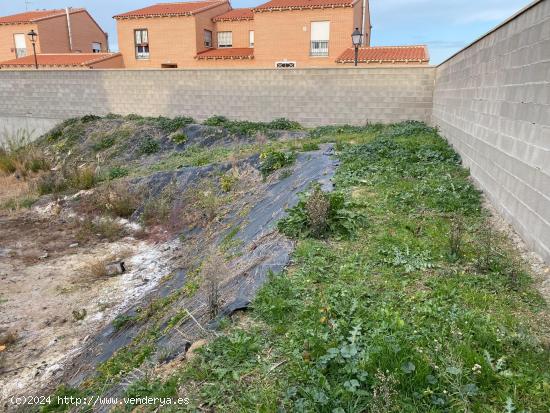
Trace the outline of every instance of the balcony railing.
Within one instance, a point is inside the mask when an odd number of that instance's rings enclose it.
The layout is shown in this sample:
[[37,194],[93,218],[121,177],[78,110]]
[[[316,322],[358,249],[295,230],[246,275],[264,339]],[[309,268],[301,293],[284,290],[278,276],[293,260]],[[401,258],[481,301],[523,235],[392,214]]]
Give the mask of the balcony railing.
[[16,57],[19,58],[27,56],[27,49],[25,48],[16,48]]
[[328,45],[329,45],[329,41],[312,41],[311,44],[311,48],[310,55],[313,56],[328,56],[329,52]]

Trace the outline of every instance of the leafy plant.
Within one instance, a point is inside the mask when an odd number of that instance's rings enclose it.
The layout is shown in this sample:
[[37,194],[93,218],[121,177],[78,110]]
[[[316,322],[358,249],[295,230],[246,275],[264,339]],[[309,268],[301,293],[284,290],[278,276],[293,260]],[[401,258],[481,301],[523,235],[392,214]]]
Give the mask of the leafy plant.
[[290,237],[295,238],[302,238],[310,236],[317,238],[322,238],[328,236],[335,236],[339,238],[353,238],[356,234],[358,229],[366,225],[366,216],[362,213],[355,211],[356,205],[339,192],[324,193],[319,186],[315,186],[310,194],[302,195],[300,200],[296,206],[288,210],[288,216],[279,221],[278,228],[281,232]]
[[295,162],[296,158],[296,154],[293,152],[284,152],[273,150],[269,150],[260,154],[260,164],[259,169],[262,174],[264,178],[271,174],[277,170],[291,165]]
[[174,143],[179,144],[185,143],[187,140],[187,136],[183,133],[178,133],[172,136],[171,135],[171,139]]

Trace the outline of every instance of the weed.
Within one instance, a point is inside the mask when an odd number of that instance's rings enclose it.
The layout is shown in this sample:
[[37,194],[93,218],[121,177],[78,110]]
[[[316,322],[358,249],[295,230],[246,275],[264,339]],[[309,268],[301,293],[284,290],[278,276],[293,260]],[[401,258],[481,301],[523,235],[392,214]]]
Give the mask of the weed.
[[3,346],[7,346],[12,345],[17,342],[18,337],[17,333],[15,331],[11,330],[5,330],[0,333],[0,345]]
[[90,114],[91,115],[86,115],[80,118],[80,121],[83,123],[88,123],[101,119],[101,117],[99,116],[94,115]]
[[15,173],[24,178],[30,173],[35,173],[49,169],[50,165],[43,152],[38,145],[31,143],[31,136],[25,130],[21,130],[13,134],[9,134],[5,133],[3,138],[4,142],[0,147],[0,173],[7,174]]
[[81,309],[83,310],[74,310],[72,311],[73,319],[75,322],[84,320],[87,315],[87,310],[85,309]]
[[93,238],[107,239],[112,242],[126,235],[126,232],[124,228],[120,223],[108,216],[91,219],[78,220],[73,223],[78,228],[77,237],[79,241],[86,241]]
[[358,230],[366,225],[366,216],[356,210],[357,206],[352,202],[345,198],[344,194],[338,192],[328,193],[324,193],[316,184],[310,194],[303,194],[300,200],[296,206],[288,210],[288,216],[280,221],[279,220],[278,229],[287,236],[294,238],[301,238],[311,236],[317,238],[321,238],[331,235],[343,238],[354,238]]
[[292,152],[284,152],[272,150],[269,150],[260,154],[260,164],[259,169],[262,174],[264,178],[268,176],[272,173],[277,170],[291,165],[295,162],[296,158],[296,154]]
[[116,166],[110,168],[107,175],[108,179],[112,180],[124,177],[128,175],[130,171],[126,168],[118,166]]
[[136,316],[131,316],[127,314],[121,314],[123,315],[119,315],[113,320],[112,324],[113,328],[115,331],[119,331],[124,327],[129,325],[135,322],[137,318]]
[[172,135],[170,139],[175,143],[178,144],[182,144],[186,142],[187,140],[187,136],[183,133],[178,133],[174,135]]
[[246,136],[250,136],[258,132],[266,132],[272,130],[294,130],[301,129],[301,126],[297,123],[283,118],[274,120],[268,123],[243,121],[233,121],[221,116],[213,116],[204,122],[205,125],[222,127],[231,133]]
[[172,133],[177,131],[185,126],[194,122],[193,118],[187,117],[176,117],[172,119],[160,116],[162,117],[154,118],[152,119],[154,124],[166,133]]
[[303,144],[302,145],[301,150],[305,152],[314,151],[319,150],[319,144],[316,142],[307,142]]
[[111,147],[115,144],[115,137],[112,135],[106,135],[108,136],[103,136],[100,141],[93,145],[93,147],[94,151],[98,152],[107,149]]
[[238,181],[238,179],[234,174],[230,173],[226,173],[220,177],[220,186],[223,192],[230,192]]
[[139,149],[139,153],[143,155],[148,155],[156,153],[160,150],[160,145],[158,141],[151,137],[146,137],[140,144]]
[[457,216],[452,219],[450,223],[449,242],[449,250],[448,257],[451,262],[455,262],[462,257],[463,249],[464,224],[459,216]]
[[0,205],[0,209],[11,211],[16,211],[22,209],[29,209],[37,202],[38,198],[31,196],[26,196],[21,198],[13,198]]
[[142,195],[139,190],[132,192],[127,184],[122,182],[116,182],[110,183],[102,187],[97,189],[91,194],[82,197],[80,201],[79,209],[87,214],[102,215],[108,215],[112,217],[130,218],[140,204],[142,199]]
[[227,273],[227,267],[223,258],[218,252],[212,252],[201,267],[201,274],[206,284],[208,301],[207,300],[210,319],[215,319],[219,313],[221,306],[221,297],[220,286],[223,275]]

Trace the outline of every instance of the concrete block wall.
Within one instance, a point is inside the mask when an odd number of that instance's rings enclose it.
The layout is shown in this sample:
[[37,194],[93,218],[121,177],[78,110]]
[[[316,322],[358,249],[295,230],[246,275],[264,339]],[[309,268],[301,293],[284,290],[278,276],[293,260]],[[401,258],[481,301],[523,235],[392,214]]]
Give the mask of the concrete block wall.
[[126,114],[133,113],[150,116],[171,116],[186,115],[202,121],[213,115],[223,115],[233,119],[267,121],[282,117],[297,121],[306,126],[334,124],[364,124],[368,122],[391,122],[410,119],[428,121],[431,113],[434,76],[434,68],[424,66],[400,68],[363,68],[280,70],[264,69],[188,70],[99,70],[77,71],[0,71],[0,122],[16,126],[16,119],[21,118],[21,127],[25,127],[30,117],[34,120],[59,120],[91,113],[101,115],[109,113]]
[[533,3],[520,13],[481,39],[457,54],[437,68],[434,96],[433,123],[439,127],[442,134],[462,156],[465,165],[470,168],[473,177],[498,209],[513,225],[531,247],[550,262],[550,0],[541,0]]

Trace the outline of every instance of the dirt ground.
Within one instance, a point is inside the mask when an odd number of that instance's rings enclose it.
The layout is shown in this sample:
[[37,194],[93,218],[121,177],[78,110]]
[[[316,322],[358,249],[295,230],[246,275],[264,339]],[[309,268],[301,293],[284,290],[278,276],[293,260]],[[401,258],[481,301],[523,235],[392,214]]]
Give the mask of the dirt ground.
[[[6,343],[0,354],[0,401],[14,394],[24,394],[29,389],[39,388],[41,383],[62,372],[64,360],[77,352],[87,339],[108,323],[128,305],[154,287],[159,279],[168,273],[163,256],[170,253],[171,245],[164,243],[155,244],[129,237],[111,243],[105,240],[78,241],[78,228],[58,216],[45,214],[43,209],[41,214],[31,211],[0,215],[0,335],[10,333],[16,340],[12,343]],[[128,271],[121,275],[111,277],[92,275],[89,266],[98,261],[123,257]]]

